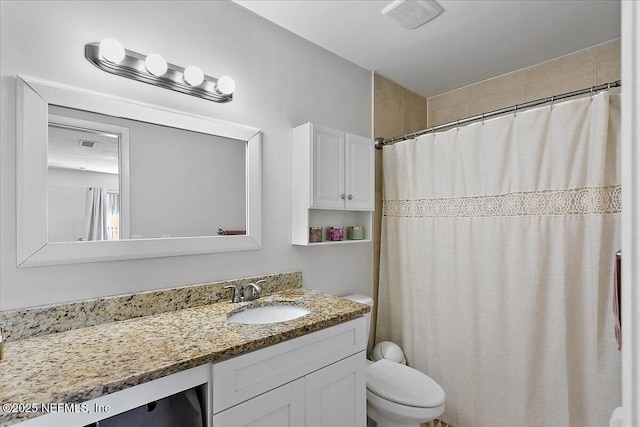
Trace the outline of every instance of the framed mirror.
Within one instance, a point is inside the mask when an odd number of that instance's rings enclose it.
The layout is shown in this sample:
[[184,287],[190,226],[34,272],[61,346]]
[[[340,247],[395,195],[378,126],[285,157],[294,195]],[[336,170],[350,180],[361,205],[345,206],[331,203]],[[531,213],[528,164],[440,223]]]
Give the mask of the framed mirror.
[[216,120],[22,76],[17,76],[17,266],[27,266],[169,256],[259,249],[261,245],[261,200],[260,133],[258,129]]

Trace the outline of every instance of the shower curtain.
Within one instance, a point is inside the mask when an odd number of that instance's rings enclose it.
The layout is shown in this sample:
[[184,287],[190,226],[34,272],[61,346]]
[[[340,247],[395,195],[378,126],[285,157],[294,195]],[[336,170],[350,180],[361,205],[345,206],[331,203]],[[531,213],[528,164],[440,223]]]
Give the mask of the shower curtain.
[[87,195],[85,207],[85,238],[88,241],[103,240],[109,240],[109,237],[107,223],[107,196],[105,188],[95,187],[87,189]]
[[619,96],[605,92],[598,95],[512,114],[385,147],[383,157],[384,189],[377,341],[390,340],[402,345],[410,365],[431,376],[446,392],[446,411],[439,419],[457,427],[510,426],[606,426],[613,409],[621,404],[620,359],[615,338],[611,299],[615,257],[620,244],[620,192],[617,156],[619,133]]

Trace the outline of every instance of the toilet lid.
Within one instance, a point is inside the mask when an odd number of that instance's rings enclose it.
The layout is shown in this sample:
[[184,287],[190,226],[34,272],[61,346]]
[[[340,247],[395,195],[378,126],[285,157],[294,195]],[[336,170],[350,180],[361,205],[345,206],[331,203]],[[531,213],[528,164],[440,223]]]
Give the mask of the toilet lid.
[[445,392],[433,379],[419,371],[410,367],[384,359],[367,366],[367,373],[366,377],[368,390],[385,399],[402,405],[427,408],[439,406],[445,402]]

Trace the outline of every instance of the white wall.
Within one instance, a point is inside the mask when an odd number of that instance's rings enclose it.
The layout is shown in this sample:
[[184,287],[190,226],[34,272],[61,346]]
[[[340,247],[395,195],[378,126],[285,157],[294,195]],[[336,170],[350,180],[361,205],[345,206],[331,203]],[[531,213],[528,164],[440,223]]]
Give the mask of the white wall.
[[[310,121],[362,135],[371,135],[371,77],[370,73],[298,37],[230,2],[170,1],[105,1],[25,2],[1,1],[0,6],[0,69],[1,73],[0,162],[0,310],[169,287],[179,285],[300,269],[303,273],[304,286],[335,294],[355,292],[370,294],[372,267],[370,244],[314,247],[295,247],[291,245],[291,127]],[[258,251],[42,267],[16,268],[15,215],[15,73],[31,76],[193,113],[253,126],[263,129],[263,247]],[[169,62],[182,66],[197,64],[210,76],[230,75],[236,80],[237,90],[231,103],[219,104],[116,76],[97,69],[84,58],[84,45],[107,37],[117,38],[126,48],[143,53],[160,52]]]

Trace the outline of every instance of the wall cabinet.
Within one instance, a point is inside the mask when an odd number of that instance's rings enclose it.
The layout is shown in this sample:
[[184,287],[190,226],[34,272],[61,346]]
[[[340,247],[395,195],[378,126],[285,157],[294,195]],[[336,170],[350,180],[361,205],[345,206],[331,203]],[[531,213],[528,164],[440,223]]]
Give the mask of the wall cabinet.
[[365,319],[361,317],[344,323],[213,364],[203,365],[85,402],[75,410],[49,413],[20,423],[19,427],[46,426],[84,427],[111,417],[109,426],[123,425],[114,416],[189,389],[194,389],[201,403],[202,425],[210,427],[233,427],[256,426],[326,427],[345,426],[364,427],[366,423],[366,363],[365,359],[366,335]]
[[[375,176],[374,143],[372,139],[309,123],[293,128],[293,224],[292,243],[299,245],[309,245],[309,227],[365,225],[365,239],[360,241],[371,241],[371,213],[375,207]],[[322,242],[326,244],[345,243],[351,241],[345,240],[341,242]]]

